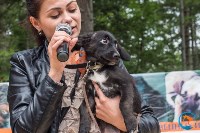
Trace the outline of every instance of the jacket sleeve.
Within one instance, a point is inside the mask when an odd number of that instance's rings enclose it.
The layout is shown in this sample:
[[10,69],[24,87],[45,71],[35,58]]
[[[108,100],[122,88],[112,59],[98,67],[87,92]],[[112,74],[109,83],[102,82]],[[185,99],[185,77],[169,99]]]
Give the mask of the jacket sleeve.
[[159,123],[157,119],[154,115],[152,108],[145,103],[145,101],[143,101],[142,106],[142,115],[140,119],[139,126],[139,133],[160,133],[160,128]]
[[[152,108],[146,104],[146,103],[143,99],[142,104],[142,112],[141,110],[142,116],[140,117],[139,128],[139,133],[160,133],[160,128],[159,123],[156,117],[155,116]],[[121,60],[119,64],[119,67],[126,70],[126,68],[123,63],[122,60]]]
[[36,89],[30,82],[30,78],[27,73],[28,73],[27,69],[31,69],[32,68],[28,68],[26,63],[28,63],[23,60],[25,57],[19,54],[14,54],[10,60],[11,66],[9,84],[8,94],[7,99],[8,97],[9,108],[11,117],[10,120],[13,133],[43,133],[47,132],[49,128],[52,123],[56,113],[57,108],[61,99],[62,95],[65,90],[66,87],[57,85],[48,75],[42,80],[40,84]]

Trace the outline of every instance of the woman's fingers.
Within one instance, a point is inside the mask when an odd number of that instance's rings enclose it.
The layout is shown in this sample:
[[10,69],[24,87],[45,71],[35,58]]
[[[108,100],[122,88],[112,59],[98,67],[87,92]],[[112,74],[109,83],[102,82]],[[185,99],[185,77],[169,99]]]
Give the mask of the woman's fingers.
[[49,43],[49,47],[57,48],[59,45],[55,45],[56,42],[61,40],[67,42],[69,42],[71,39],[70,34],[69,36],[66,32],[62,31],[55,31],[55,32],[51,39]]
[[95,88],[96,92],[101,103],[104,103],[105,102],[107,98],[99,87],[94,81],[93,84]]
[[62,31],[55,31],[55,32],[50,41],[48,46],[48,50],[49,54],[57,55],[55,54],[57,54],[57,50],[60,45],[62,45],[63,42],[66,42],[68,46],[69,50],[69,55],[71,52],[72,46],[73,48],[76,43],[78,39],[79,38],[71,38],[70,35],[69,36],[66,32]]
[[51,54],[56,54],[58,53],[52,52],[53,49],[53,51],[57,50],[58,46],[64,41],[61,39],[57,41],[56,41],[52,47],[49,46],[48,49],[49,54],[53,55]]
[[[53,50],[57,50],[57,49],[63,42],[67,42],[68,45],[71,40],[71,38],[69,37],[64,36],[60,36],[58,37],[53,37],[50,43],[49,42],[49,47],[53,49]],[[59,43],[56,42],[61,42]]]
[[68,44],[69,54],[71,57],[71,52],[70,50],[73,45],[77,42],[77,38],[70,38],[72,37],[65,32],[63,31],[55,31],[55,32],[50,41],[49,40],[48,48],[48,52],[50,63],[50,67],[49,76],[55,81],[60,81],[62,75],[65,67],[68,62],[67,61],[65,62],[60,62],[57,57],[57,51],[58,47],[62,45],[65,41],[67,46]]
[[68,46],[69,44],[69,53],[71,53],[71,49],[74,47],[78,40],[78,38],[72,38],[69,42]]
[[103,120],[105,116],[107,116],[103,110],[101,109],[104,108],[102,103],[100,101],[98,97],[95,97],[95,98],[96,107],[95,105],[96,110],[95,108],[96,116],[96,117]]

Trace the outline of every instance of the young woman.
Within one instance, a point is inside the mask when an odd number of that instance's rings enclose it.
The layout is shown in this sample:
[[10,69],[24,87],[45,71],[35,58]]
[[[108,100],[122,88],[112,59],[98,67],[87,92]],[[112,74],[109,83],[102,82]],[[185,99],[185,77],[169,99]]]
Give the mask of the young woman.
[[[10,61],[11,65],[8,98],[9,106],[11,117],[11,125],[13,133],[51,133],[78,132],[79,120],[80,119],[78,109],[71,107],[72,104],[69,96],[70,89],[73,85],[74,76],[76,72],[72,71],[68,71],[65,67],[66,65],[71,63],[72,59],[73,53],[69,53],[69,60],[65,62],[60,62],[57,58],[57,49],[64,41],[68,43],[70,52],[72,47],[76,44],[78,35],[79,35],[81,28],[81,14],[78,6],[76,0],[26,0],[29,19],[33,30],[38,40],[39,47],[19,52],[13,55]],[[96,104],[96,117],[106,122],[111,124],[122,132],[126,132],[125,123],[119,108],[120,97],[108,98],[104,95],[96,84],[94,84],[99,97],[95,98]],[[152,109],[148,106],[143,104],[142,109],[142,116],[139,123],[139,132],[144,133],[160,133],[159,124],[153,113]],[[72,29],[72,34],[68,35],[65,31],[55,31],[56,26],[60,23],[68,23]],[[70,108],[63,118],[62,116],[62,109],[70,105]],[[72,118],[74,112],[77,115]],[[121,64],[122,68],[124,68],[124,64]],[[91,129],[90,133],[95,133]]]

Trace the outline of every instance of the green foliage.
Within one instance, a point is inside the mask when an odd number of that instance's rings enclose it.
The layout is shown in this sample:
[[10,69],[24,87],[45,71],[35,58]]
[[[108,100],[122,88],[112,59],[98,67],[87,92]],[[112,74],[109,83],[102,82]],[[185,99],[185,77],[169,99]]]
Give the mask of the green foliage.
[[8,81],[9,76],[8,69],[9,68],[10,68],[9,60],[11,56],[14,52],[13,50],[5,50],[7,51],[3,50],[1,51],[0,52],[0,58],[1,56],[0,61],[1,62],[0,69],[0,80],[1,82],[5,82]]
[[179,17],[179,1],[165,0],[133,0],[129,1],[113,0],[108,1],[106,0],[94,0],[94,16],[95,30],[107,30],[112,32],[117,38],[119,42],[131,55],[131,61],[125,63],[130,73],[139,73],[164,71],[168,71],[181,70],[182,68],[181,52],[180,41],[181,39],[179,31],[180,24]]
[[34,46],[30,42],[30,37],[29,33],[26,29],[25,26],[25,22],[26,18],[24,1],[16,0],[10,0],[8,1],[2,0],[6,2],[4,2],[0,3],[0,49],[0,65],[1,63],[0,70],[0,82],[4,81],[8,81],[10,65],[9,62],[11,55],[17,51],[26,49]]

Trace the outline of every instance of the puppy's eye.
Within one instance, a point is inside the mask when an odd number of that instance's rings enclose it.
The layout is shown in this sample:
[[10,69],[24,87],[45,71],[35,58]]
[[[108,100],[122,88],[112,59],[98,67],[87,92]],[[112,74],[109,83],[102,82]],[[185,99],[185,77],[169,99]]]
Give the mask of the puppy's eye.
[[110,38],[106,37],[100,41],[102,44],[108,44],[109,43],[109,39]]

